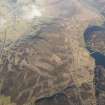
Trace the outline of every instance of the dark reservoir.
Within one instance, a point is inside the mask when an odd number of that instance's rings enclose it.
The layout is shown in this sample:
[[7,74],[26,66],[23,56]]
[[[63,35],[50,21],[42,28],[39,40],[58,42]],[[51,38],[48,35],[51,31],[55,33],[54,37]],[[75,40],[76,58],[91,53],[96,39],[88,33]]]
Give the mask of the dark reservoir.
[[[105,28],[98,26],[90,26],[89,29],[88,27],[84,33],[84,37],[87,47],[88,45],[87,46],[88,43],[91,39],[94,32],[101,31],[105,31]],[[93,51],[89,49],[91,49],[92,48],[88,47],[87,48],[91,54],[91,52],[94,52],[95,53],[92,53],[91,56],[95,59],[96,65],[100,65],[104,67],[105,69],[105,56],[99,52],[95,52]]]

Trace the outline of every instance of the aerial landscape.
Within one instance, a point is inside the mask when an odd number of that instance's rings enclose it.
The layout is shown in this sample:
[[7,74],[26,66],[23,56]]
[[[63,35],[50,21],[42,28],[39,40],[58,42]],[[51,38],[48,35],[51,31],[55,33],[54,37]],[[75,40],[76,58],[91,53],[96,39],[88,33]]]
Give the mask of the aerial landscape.
[[0,0],[0,105],[105,105],[105,0]]

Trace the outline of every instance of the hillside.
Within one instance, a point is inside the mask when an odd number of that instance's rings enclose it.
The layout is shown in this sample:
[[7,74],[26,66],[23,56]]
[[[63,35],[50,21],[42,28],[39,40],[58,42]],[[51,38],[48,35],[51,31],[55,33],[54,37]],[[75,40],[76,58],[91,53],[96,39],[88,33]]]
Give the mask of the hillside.
[[[1,15],[6,22],[1,28],[1,47],[0,52],[1,50],[0,65],[0,94],[4,99],[9,97],[11,103],[18,105],[31,105],[29,104],[36,105],[45,105],[47,98],[46,97],[56,97],[56,94],[63,93],[66,98],[67,96],[67,105],[73,102],[72,95],[76,100],[82,104],[87,103],[84,105],[96,105],[95,89],[93,85],[94,73],[95,63],[93,58],[89,54],[85,47],[84,32],[89,25],[97,24],[98,25],[102,24],[104,18],[100,14],[95,11],[90,7],[85,7],[82,3],[77,0],[66,0],[60,1],[54,0],[48,1],[50,0],[36,0],[36,3],[33,8],[33,1],[27,0],[26,2],[19,0],[15,3],[15,7],[20,7],[19,9],[17,8],[15,12],[22,11],[15,15],[13,11],[11,15],[7,15],[11,10],[9,2],[1,0],[0,5],[5,5],[4,7],[0,6],[0,11]],[[37,11],[37,14],[29,15],[32,17],[28,17],[29,9],[33,14],[33,11]],[[48,99],[47,103],[49,102],[49,98]],[[73,89],[73,94],[72,92]]]

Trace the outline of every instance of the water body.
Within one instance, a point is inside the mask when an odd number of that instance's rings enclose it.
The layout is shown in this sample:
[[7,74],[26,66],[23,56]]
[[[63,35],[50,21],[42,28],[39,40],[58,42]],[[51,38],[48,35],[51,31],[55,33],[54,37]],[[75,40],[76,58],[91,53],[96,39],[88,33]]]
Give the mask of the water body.
[[96,65],[102,65],[105,69],[105,56],[102,54],[98,52],[96,52],[90,55],[95,59]]
[[[93,32],[101,31],[105,31],[105,28],[98,26],[90,26],[89,29],[88,27],[84,33],[84,37],[86,44],[88,44],[88,43],[91,39],[93,34],[95,33]],[[99,52],[94,52],[96,53],[92,53],[91,56],[95,59],[96,65],[100,65],[104,67],[105,69],[105,56]],[[92,51],[90,47],[87,47],[87,48],[90,53],[93,52],[95,51]],[[87,46],[88,46],[89,45],[87,45]]]
[[105,28],[98,26],[91,26],[87,28],[84,33],[84,37],[86,44],[91,40],[92,36],[95,32],[101,31],[105,31]]
[[[105,85],[104,85],[102,80],[104,80],[101,78],[104,78],[104,72],[105,74],[104,69],[101,68],[105,68],[105,56],[99,52],[94,52],[94,50],[93,50],[88,46],[88,42],[91,40],[92,36],[94,33],[94,32],[101,31],[105,31],[105,29],[102,27],[97,26],[93,26],[88,28],[87,28],[85,32],[84,31],[84,35],[85,41],[88,47],[87,48],[89,52],[90,52],[92,57],[95,59],[96,67],[94,74],[95,72],[95,79],[94,77],[95,81],[95,85],[97,100],[99,96],[99,94],[100,94],[104,91],[105,93]],[[98,77],[98,82],[97,80]]]

